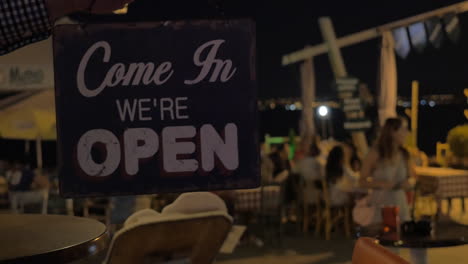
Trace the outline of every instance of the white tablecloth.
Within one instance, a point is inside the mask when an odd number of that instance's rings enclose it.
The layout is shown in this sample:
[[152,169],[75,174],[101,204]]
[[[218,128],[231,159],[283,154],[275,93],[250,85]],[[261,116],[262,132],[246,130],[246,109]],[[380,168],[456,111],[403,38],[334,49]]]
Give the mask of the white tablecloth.
[[416,174],[418,175],[418,179],[419,185],[421,189],[433,189],[436,196],[441,199],[445,198],[460,197],[468,197],[468,170],[460,170],[448,168],[422,167],[416,167]]

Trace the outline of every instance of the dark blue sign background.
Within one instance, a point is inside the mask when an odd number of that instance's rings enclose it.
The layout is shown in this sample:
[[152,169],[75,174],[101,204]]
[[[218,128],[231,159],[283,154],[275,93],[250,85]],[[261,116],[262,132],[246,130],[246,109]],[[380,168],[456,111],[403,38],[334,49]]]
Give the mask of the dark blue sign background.
[[[254,24],[248,20],[230,21],[205,21],[129,24],[66,25],[58,25],[54,31],[54,59],[57,117],[60,190],[62,195],[67,197],[138,194],[248,188],[258,187],[260,178],[259,166],[255,58],[255,35]],[[162,131],[165,127],[178,126],[195,126],[197,133],[196,137],[177,140],[196,143],[196,151],[190,155],[178,155],[178,159],[191,159],[200,160],[200,127],[210,123],[223,138],[225,126],[229,123],[237,125],[238,153],[239,165],[235,170],[227,171],[219,165],[208,173],[200,170],[189,173],[164,173],[163,168]],[[171,62],[173,73],[163,85],[147,84],[107,87],[95,96],[86,97],[78,90],[77,73],[81,60],[90,47],[101,41],[107,42],[111,48],[109,62],[104,62],[104,48],[97,49],[90,58],[85,73],[85,83],[90,91],[96,91],[113,65],[121,62],[127,69],[130,63],[154,63],[155,67],[164,62]],[[101,129],[109,131],[119,139],[121,155],[119,167],[108,176],[96,176],[85,173],[77,160],[77,146],[80,139],[87,131]],[[151,157],[140,160],[138,174],[129,176],[125,171],[123,134],[129,128],[151,128],[159,137],[159,150]],[[194,64],[194,54],[200,46],[212,40],[224,40],[215,57],[223,61],[231,60],[235,72],[227,82],[220,81],[220,75],[212,81],[209,76],[215,75],[214,69],[199,83],[192,85],[184,84],[185,80],[194,80],[200,73],[201,67]],[[134,120],[122,119],[116,104],[145,98],[156,99],[157,103],[151,104],[151,109],[145,112],[146,117],[151,116],[151,121],[138,118],[138,111]],[[160,98],[170,98],[174,100],[178,97],[187,97],[183,104],[187,107],[183,112],[189,118],[181,119],[161,118],[159,104]],[[103,162],[109,154],[100,144],[94,144],[91,157],[95,163]],[[208,55],[206,51],[199,56],[204,59]],[[221,160],[215,158],[218,165]]]

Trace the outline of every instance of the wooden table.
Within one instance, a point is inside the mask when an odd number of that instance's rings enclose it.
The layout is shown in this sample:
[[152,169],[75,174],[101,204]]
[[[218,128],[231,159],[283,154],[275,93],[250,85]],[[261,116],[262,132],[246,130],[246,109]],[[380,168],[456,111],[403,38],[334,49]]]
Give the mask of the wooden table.
[[95,220],[78,217],[58,215],[40,215],[18,214],[0,214],[0,263],[66,263],[93,255],[107,247],[109,237],[105,225]]

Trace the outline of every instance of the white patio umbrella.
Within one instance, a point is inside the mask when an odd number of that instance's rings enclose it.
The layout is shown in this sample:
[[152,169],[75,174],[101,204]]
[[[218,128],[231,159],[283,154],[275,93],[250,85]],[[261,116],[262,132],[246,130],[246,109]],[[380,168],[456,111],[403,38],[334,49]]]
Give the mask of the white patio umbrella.
[[42,140],[56,140],[56,129],[55,108],[54,93],[53,89],[49,89],[38,92],[24,98],[16,102],[12,103],[0,110],[0,137],[7,139],[34,140],[36,141],[37,153],[37,164],[40,169],[42,166],[42,151],[41,144]]

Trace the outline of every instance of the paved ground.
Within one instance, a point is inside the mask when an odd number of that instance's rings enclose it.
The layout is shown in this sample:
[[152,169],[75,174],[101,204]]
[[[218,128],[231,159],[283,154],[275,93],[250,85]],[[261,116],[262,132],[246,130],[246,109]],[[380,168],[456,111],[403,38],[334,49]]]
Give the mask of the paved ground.
[[[354,242],[341,237],[337,237],[329,241],[325,241],[312,238],[293,237],[285,239],[285,245],[283,249],[260,249],[252,247],[239,247],[232,256],[221,255],[216,263],[223,264],[278,264],[282,263],[299,264],[340,264],[351,263],[352,250]],[[445,263],[455,264],[458,263],[462,264],[467,263],[468,255],[468,246],[436,249],[430,249],[428,253],[430,264]],[[409,254],[408,250],[401,250],[400,255],[409,260]]]
[[[253,243],[245,244],[238,247],[232,255],[220,255],[215,263],[222,264],[274,264],[278,263],[305,264],[340,264],[351,263],[352,252],[354,241],[346,238],[339,231],[333,234],[332,240],[328,241],[309,235],[304,235],[297,232],[295,226],[289,226],[286,231],[285,237],[281,246],[266,245],[262,247],[255,246]],[[468,263],[468,246],[434,249],[428,251],[430,264],[445,263],[455,264],[458,263]],[[453,216],[457,216],[463,222],[468,225],[468,214],[461,211],[460,200],[453,202],[452,209],[450,213]],[[103,254],[84,260],[79,261],[74,264],[81,264],[102,263],[105,252]],[[401,250],[400,254],[405,258],[409,259],[409,254],[407,250]],[[447,213],[447,205],[443,204],[443,211]],[[467,203],[468,208],[468,198]]]
[[[224,264],[274,264],[278,263],[303,264],[338,264],[351,263],[352,250],[355,242],[346,238],[337,231],[331,241],[327,241],[309,236],[289,234],[285,239],[282,248],[268,246],[261,248],[256,247],[253,245],[245,245],[238,247],[233,255],[221,255],[218,259],[217,263]],[[429,264],[447,263],[454,264],[459,263],[461,264],[468,263],[468,245],[458,247],[431,249],[428,252]],[[460,200],[453,200],[450,215],[455,216],[468,225],[468,213],[461,212],[461,204]],[[400,255],[409,261],[409,251],[404,249],[400,251]],[[443,212],[447,213],[447,204],[443,202]],[[466,202],[468,208],[468,198]]]

